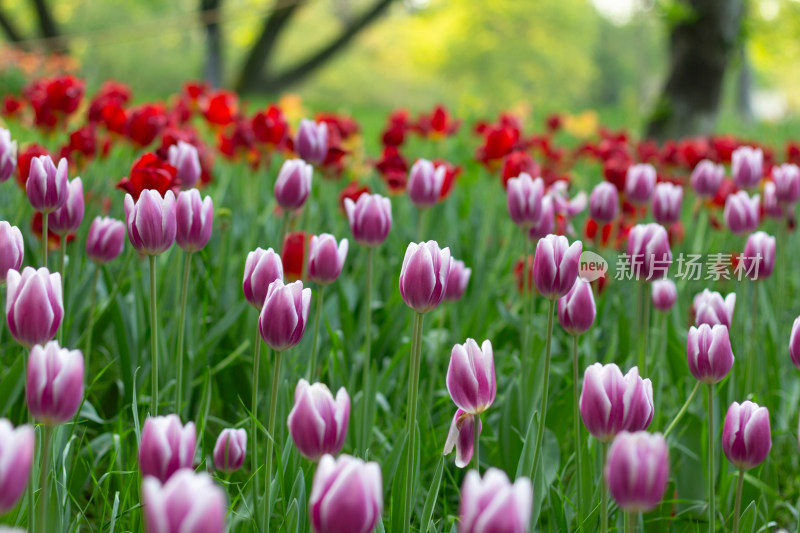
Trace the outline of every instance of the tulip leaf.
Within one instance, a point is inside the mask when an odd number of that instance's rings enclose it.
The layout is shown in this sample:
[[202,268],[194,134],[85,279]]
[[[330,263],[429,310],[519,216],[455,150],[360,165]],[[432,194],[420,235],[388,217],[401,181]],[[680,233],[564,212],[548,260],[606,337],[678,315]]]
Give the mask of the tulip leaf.
[[427,531],[431,531],[432,527],[431,520],[438,495],[445,463],[445,456],[442,455],[438,463],[424,506],[422,515],[420,531],[424,533]]
[[740,532],[752,532],[756,531],[756,526],[757,510],[755,501],[751,501],[742,513],[740,517]]

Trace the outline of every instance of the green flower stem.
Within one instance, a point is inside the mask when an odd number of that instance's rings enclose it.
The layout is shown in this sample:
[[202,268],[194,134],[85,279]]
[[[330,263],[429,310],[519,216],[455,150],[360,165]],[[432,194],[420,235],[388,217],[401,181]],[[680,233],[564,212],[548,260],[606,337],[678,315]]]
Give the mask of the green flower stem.
[[543,377],[543,384],[539,424],[535,449],[534,458],[532,465],[531,481],[533,480],[537,467],[541,452],[545,427],[548,401],[549,377],[551,358],[551,346],[556,299],[550,299],[549,301],[545,361]]
[[665,431],[663,435],[666,440],[667,437],[685,413],[700,388],[701,382],[698,381],[682,407]]
[[319,330],[321,319],[323,303],[323,295],[325,286],[320,286],[317,292],[315,315],[314,322],[312,348],[310,362],[307,371],[307,379],[310,383],[314,379],[315,373],[318,348],[318,344]]
[[184,374],[184,344],[185,326],[186,306],[188,291],[188,284],[190,273],[192,252],[186,252],[185,258],[181,298],[181,305],[177,346],[176,354],[177,362],[176,394],[175,401],[175,412],[180,416],[182,404],[182,394]]
[[[65,287],[66,289],[65,280],[66,247],[67,241],[66,235],[63,235],[60,241],[59,262],[59,271],[61,276],[62,290],[62,297],[64,309],[64,316],[66,316],[66,303],[67,301]],[[59,345],[63,345],[64,323],[63,318],[58,331],[58,339]]]
[[576,470],[578,514],[578,529],[582,529],[583,511],[582,484],[581,453],[580,442],[581,444],[579,413],[579,372],[578,368],[579,364],[578,355],[578,335],[573,335],[573,414],[574,442],[576,458]]
[[41,533],[50,533],[47,526],[47,511],[49,495],[49,487],[48,480],[50,468],[50,460],[53,428],[48,425],[42,425],[42,432],[40,475],[39,485],[40,489],[39,506],[39,513],[37,523],[37,530]]
[[42,266],[46,268],[48,264],[47,258],[48,252],[48,213],[42,213],[42,236],[41,240],[42,254]]
[[476,414],[474,417],[473,456],[475,470],[480,474],[479,448],[480,426],[480,414]]
[[740,506],[741,508],[741,496],[743,487],[744,475],[744,470],[739,468],[736,490],[735,502],[733,520],[733,533],[739,533]]
[[251,402],[251,429],[249,437],[251,448],[250,456],[252,473],[254,482],[253,487],[254,487],[255,503],[258,499],[259,483],[258,467],[259,465],[258,458],[258,447],[257,442],[258,432],[258,414],[257,416],[258,400],[259,364],[262,341],[258,327],[256,327],[256,334],[253,361],[253,380]]
[[284,211],[280,228],[279,243],[279,251],[280,249],[279,255],[281,255],[283,251],[283,248],[286,234],[288,229],[289,215],[289,211]]
[[86,345],[84,354],[85,368],[88,375],[92,375],[90,365],[92,346],[93,340],[92,336],[94,324],[94,313],[96,304],[97,288],[100,272],[100,268],[97,264],[95,270],[91,283],[91,287],[90,304],[88,313],[87,336]]
[[372,301],[374,247],[368,248],[367,263],[366,295],[365,342],[364,352],[363,387],[364,394],[362,420],[362,434],[363,444],[362,448],[365,452],[369,447],[371,434],[370,406],[374,400],[374,396],[369,398],[366,396],[372,392],[370,383],[371,373],[371,337],[372,309],[371,305]]
[[415,458],[416,423],[420,367],[421,347],[424,315],[420,313],[415,313],[413,323],[409,378],[406,433],[407,441],[405,503],[403,527],[405,533],[409,533],[411,529],[412,501],[412,493],[414,484]]
[[643,378],[647,377],[647,358],[648,336],[650,325],[650,310],[649,285],[645,282],[640,282],[639,286],[640,295],[642,318],[642,325],[640,343],[639,364],[638,362],[640,376]]
[[269,532],[270,517],[272,504],[271,499],[271,486],[273,473],[272,471],[273,447],[275,440],[275,426],[277,410],[278,390],[280,383],[280,369],[282,352],[278,351],[274,351],[274,361],[273,378],[269,416],[268,423],[268,431],[266,447],[266,456],[265,513],[265,526],[264,531]]
[[528,383],[529,372],[526,369],[526,365],[522,358],[528,357],[530,352],[529,343],[529,331],[531,320],[532,295],[528,273],[528,264],[527,260],[530,250],[530,242],[526,231],[523,231],[523,237],[524,243],[523,247],[522,288],[523,314],[521,332],[521,344],[520,360],[521,370],[520,374],[521,384],[519,398],[520,403],[519,408],[520,413],[524,412],[523,401],[524,391],[529,390]]
[[716,444],[714,440],[713,415],[713,398],[714,384],[708,384],[708,475],[709,499],[709,531],[715,531],[715,510],[714,465],[714,449]]
[[636,518],[636,513],[632,511],[627,511],[629,512],[625,512],[625,519],[624,529],[625,533],[634,533],[636,529],[636,524],[635,526]]
[[608,450],[609,445],[606,441],[601,444],[602,448],[602,461],[600,477],[601,493],[601,505],[600,509],[601,527],[601,533],[608,533],[608,488],[604,476],[605,465],[607,460]]
[[158,369],[159,364],[158,351],[157,309],[156,268],[156,256],[149,256],[150,272],[150,310],[151,356],[152,361],[151,366],[152,387],[151,412],[152,416],[157,416],[158,412],[159,398]]

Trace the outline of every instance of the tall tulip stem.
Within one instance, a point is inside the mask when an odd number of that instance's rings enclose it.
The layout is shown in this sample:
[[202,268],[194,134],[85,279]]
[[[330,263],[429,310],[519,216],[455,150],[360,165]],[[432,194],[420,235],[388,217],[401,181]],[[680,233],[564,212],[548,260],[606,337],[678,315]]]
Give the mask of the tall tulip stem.
[[309,365],[307,369],[307,380],[312,383],[315,375],[318,347],[319,330],[321,319],[323,303],[323,295],[325,287],[324,285],[319,287],[317,293],[313,335],[311,356]]
[[274,361],[273,378],[268,425],[266,460],[265,510],[265,526],[264,531],[269,532],[270,515],[272,504],[271,500],[272,464],[273,447],[275,440],[275,426],[277,410],[278,390],[280,382],[280,370],[282,351],[273,351],[274,355]]
[[366,306],[365,329],[364,364],[363,373],[363,392],[364,396],[362,418],[362,434],[363,444],[362,448],[365,452],[369,448],[371,434],[370,405],[374,401],[374,397],[368,397],[368,395],[372,395],[370,383],[371,371],[371,353],[372,305],[373,268],[374,250],[373,246],[368,248],[367,263],[366,296],[365,302]]
[[634,533],[636,529],[636,525],[635,524],[636,520],[636,516],[635,512],[631,511],[625,512],[624,525],[624,529],[625,533]]
[[92,337],[94,324],[94,313],[96,304],[97,286],[99,281],[100,269],[100,265],[95,265],[95,271],[91,282],[90,305],[89,304],[87,331],[87,340],[84,354],[85,368],[88,375],[92,375],[90,366],[91,354],[93,339]]
[[150,322],[152,371],[151,369],[152,385],[151,412],[154,417],[158,414],[159,396],[158,369],[159,364],[158,353],[157,305],[156,270],[156,255],[149,256],[150,274]]
[[474,414],[473,449],[474,468],[480,475],[479,445],[480,433],[480,414]]
[[735,500],[734,512],[733,519],[733,533],[739,533],[740,506],[741,508],[741,496],[743,487],[744,475],[744,469],[739,469],[737,481]]
[[674,428],[678,422],[682,417],[685,413],[701,386],[701,382],[698,381],[682,407],[665,431],[663,435],[665,439]]
[[406,434],[407,440],[405,503],[403,527],[406,533],[411,531],[412,497],[415,469],[414,460],[416,458],[415,449],[417,408],[420,367],[422,335],[424,315],[420,313],[415,313],[413,323],[409,379],[407,414]]
[[522,283],[523,319],[521,330],[521,352],[520,361],[521,367],[520,378],[521,382],[520,395],[520,413],[524,412],[523,405],[523,401],[524,391],[528,390],[527,384],[529,373],[525,370],[526,366],[522,359],[529,356],[529,331],[531,319],[532,297],[530,283],[528,264],[528,257],[530,249],[530,243],[527,232],[523,232],[523,237],[524,243],[523,248]]
[[177,360],[176,394],[175,403],[175,412],[180,416],[182,404],[182,393],[184,373],[184,342],[185,326],[186,306],[188,291],[188,284],[190,273],[192,252],[186,252],[185,257],[181,298],[181,305],[176,356]]
[[573,334],[573,417],[574,437],[577,492],[578,512],[577,517],[578,529],[582,529],[583,511],[582,484],[581,451],[581,443],[579,415],[579,379],[578,340],[578,336]]
[[[37,530],[41,533],[49,533],[47,522],[47,511],[49,496],[49,486],[48,481],[50,466],[51,445],[53,428],[48,425],[42,425],[41,459],[40,468],[40,476],[39,485],[40,489],[39,506],[39,513],[37,523]],[[34,505],[31,501],[29,505]]]
[[41,240],[42,254],[42,264],[46,269],[48,264],[47,260],[48,250],[48,213],[42,213],[42,236]]
[[608,533],[608,488],[604,476],[605,465],[607,460],[608,450],[609,445],[606,441],[601,444],[602,448],[602,459],[600,479],[601,491],[601,505],[600,509],[601,527],[601,533]]
[[647,376],[647,361],[648,335],[650,327],[650,302],[648,286],[646,282],[641,282],[640,285],[642,320],[641,343],[639,357],[639,368],[640,374],[643,378]]
[[543,376],[543,384],[539,424],[532,468],[531,480],[533,479],[536,471],[541,452],[545,427],[547,407],[548,402],[549,377],[551,358],[551,347],[556,299],[550,299],[549,301],[545,361]]
[[[62,290],[62,297],[65,304],[66,302],[65,268],[66,258],[66,251],[67,237],[65,234],[61,239],[59,253],[59,271],[61,276]],[[58,343],[63,346],[64,324],[63,319],[58,331]]]
[[708,473],[709,507],[709,531],[715,531],[715,499],[714,466],[714,449],[716,444],[714,440],[713,415],[713,396],[714,384],[708,384]]
[[250,455],[251,461],[251,467],[254,483],[253,483],[256,504],[258,499],[259,484],[258,465],[259,467],[257,438],[259,433],[258,428],[259,424],[257,415],[258,401],[259,366],[262,341],[258,327],[257,326],[253,359],[253,380],[251,400],[251,431],[249,437],[251,445],[251,451]]

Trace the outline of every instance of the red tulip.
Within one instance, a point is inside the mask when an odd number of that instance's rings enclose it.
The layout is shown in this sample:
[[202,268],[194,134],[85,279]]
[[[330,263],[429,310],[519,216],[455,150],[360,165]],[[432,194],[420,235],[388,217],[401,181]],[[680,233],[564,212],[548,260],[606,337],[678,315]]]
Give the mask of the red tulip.
[[130,111],[125,128],[127,136],[136,144],[143,147],[152,143],[166,125],[167,119],[163,105],[159,104],[145,104]]
[[117,188],[124,190],[132,196],[134,200],[138,200],[139,196],[144,189],[155,189],[162,197],[168,190],[176,188],[176,181],[177,169],[152,153],[148,152],[141,156],[133,165],[130,172],[130,177],[125,177],[117,184]]
[[239,111],[238,104],[238,97],[235,93],[224,90],[220,90],[209,94],[201,99],[200,103],[203,115],[209,124],[217,126],[225,126],[233,122]]

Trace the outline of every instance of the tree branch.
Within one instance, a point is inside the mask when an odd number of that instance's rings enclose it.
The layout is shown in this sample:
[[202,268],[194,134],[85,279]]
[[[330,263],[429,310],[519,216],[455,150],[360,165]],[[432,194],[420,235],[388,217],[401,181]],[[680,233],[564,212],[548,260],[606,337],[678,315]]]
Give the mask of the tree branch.
[[15,43],[18,43],[23,40],[23,38],[20,32],[12,21],[12,20],[8,18],[4,12],[0,11],[0,27],[8,40]]
[[46,38],[44,42],[50,50],[66,52],[67,48],[66,44],[63,39],[60,39],[60,34],[51,12],[45,0],[32,0],[33,5],[38,17],[39,26],[42,36]]

